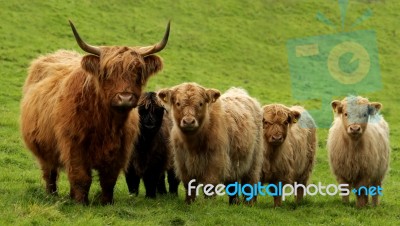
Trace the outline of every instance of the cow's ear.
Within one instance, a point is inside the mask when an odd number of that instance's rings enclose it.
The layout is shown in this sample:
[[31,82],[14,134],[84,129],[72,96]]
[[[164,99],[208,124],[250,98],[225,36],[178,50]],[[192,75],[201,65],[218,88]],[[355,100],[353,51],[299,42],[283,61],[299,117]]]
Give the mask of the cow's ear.
[[86,71],[94,75],[99,75],[100,68],[99,57],[94,55],[85,55],[82,59],[81,64],[82,68]]
[[292,110],[289,115],[288,119],[289,123],[297,123],[301,116],[301,113],[297,111],[293,110]]
[[341,103],[341,101],[337,100],[335,100],[331,102],[332,109],[333,109],[335,113],[340,114],[342,113],[343,107]]
[[214,103],[221,95],[220,91],[219,91],[215,89],[207,89],[206,92],[207,97],[206,102],[210,103]]
[[144,84],[146,83],[150,76],[151,76],[162,70],[163,66],[163,63],[161,58],[155,55],[151,55],[144,57],[145,65],[143,69],[143,72],[141,76],[141,83]]
[[157,92],[157,95],[161,102],[165,104],[170,104],[171,100],[171,92],[173,92],[169,89],[162,89]]
[[370,115],[374,115],[382,108],[382,104],[378,102],[371,102],[369,105],[369,113]]

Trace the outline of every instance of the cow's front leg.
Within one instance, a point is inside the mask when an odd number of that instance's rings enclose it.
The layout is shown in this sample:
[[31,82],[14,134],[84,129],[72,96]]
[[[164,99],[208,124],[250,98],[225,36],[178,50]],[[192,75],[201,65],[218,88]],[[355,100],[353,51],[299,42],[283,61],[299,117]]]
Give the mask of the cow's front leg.
[[100,185],[102,189],[101,198],[101,203],[102,205],[113,204],[113,193],[114,189],[120,170],[120,169],[113,168],[109,166],[106,166],[99,170],[99,175]]
[[68,174],[68,178],[70,182],[70,197],[76,201],[76,202],[81,203],[87,205],[89,204],[88,195],[90,188],[92,180],[91,173],[91,169],[87,168],[82,165],[77,165],[75,161],[74,163],[73,160],[70,165],[67,168]]

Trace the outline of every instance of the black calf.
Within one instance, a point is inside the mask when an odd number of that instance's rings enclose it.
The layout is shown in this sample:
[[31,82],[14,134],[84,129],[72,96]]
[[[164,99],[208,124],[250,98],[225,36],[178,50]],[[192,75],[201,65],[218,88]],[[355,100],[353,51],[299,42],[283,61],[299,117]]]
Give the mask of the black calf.
[[138,108],[140,117],[140,135],[138,141],[135,145],[130,163],[125,174],[126,181],[130,194],[134,194],[138,195],[139,190],[140,178],[142,178],[146,189],[146,197],[155,198],[156,196],[156,192],[163,194],[167,193],[165,183],[165,170],[168,174],[169,192],[176,194],[178,189],[179,181],[176,176],[171,163],[172,158],[169,143],[169,136],[171,125],[170,121],[166,115],[164,115],[165,110],[157,100],[156,93],[152,92],[144,93],[139,102]]

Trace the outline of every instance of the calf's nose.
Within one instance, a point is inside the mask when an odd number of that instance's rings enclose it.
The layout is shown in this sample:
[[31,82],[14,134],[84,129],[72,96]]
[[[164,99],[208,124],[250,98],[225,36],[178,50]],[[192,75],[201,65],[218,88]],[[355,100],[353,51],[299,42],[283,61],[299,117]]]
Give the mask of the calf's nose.
[[350,131],[353,132],[360,132],[361,131],[361,127],[358,125],[351,125],[350,127]]
[[283,136],[279,134],[280,135],[273,135],[272,137],[272,141],[275,142],[282,142],[283,140]]
[[183,120],[183,124],[186,126],[193,126],[195,123],[195,119],[192,117],[184,117]]

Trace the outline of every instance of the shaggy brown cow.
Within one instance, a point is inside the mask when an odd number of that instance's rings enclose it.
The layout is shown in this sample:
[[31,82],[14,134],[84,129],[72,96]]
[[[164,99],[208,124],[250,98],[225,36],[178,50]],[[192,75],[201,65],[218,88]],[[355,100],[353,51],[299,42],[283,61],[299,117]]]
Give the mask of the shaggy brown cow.
[[[173,127],[171,131],[171,142],[174,149],[175,170],[178,176],[182,181],[186,189],[186,204],[195,201],[195,191],[191,190],[189,195],[188,184],[190,180],[195,179],[197,183],[211,184],[239,182],[246,184],[254,184],[259,181],[263,154],[262,123],[261,107],[257,101],[249,96],[243,89],[231,88],[222,97],[218,90],[205,88],[195,83],[184,83],[172,88],[160,90],[157,95],[167,105],[173,120]],[[229,196],[229,203],[238,202],[238,196]],[[255,196],[249,203],[256,201]]]
[[[294,106],[290,108],[280,104],[271,104],[263,107],[264,140],[265,148],[265,159],[263,164],[262,177],[263,183],[271,183],[277,185],[279,181],[283,184],[292,184],[295,182],[306,186],[312,170],[314,161],[317,143],[316,130],[316,126],[314,121],[311,116],[307,113],[303,107],[298,106]],[[298,203],[303,197],[305,188],[299,187],[296,198]],[[280,206],[282,201],[280,196],[274,196],[274,206]]]
[[[329,131],[327,146],[331,168],[338,182],[338,183],[349,184],[351,188],[356,188],[357,190],[362,186],[381,186],[384,178],[389,166],[390,147],[389,142],[389,128],[387,123],[379,113],[378,113],[382,106],[379,102],[369,102],[368,99],[359,96],[357,97],[352,96],[343,99],[342,101],[336,100],[331,103],[335,116],[332,126]],[[360,194],[357,195],[357,207],[362,207],[368,204],[368,196],[365,192],[360,190]],[[378,205],[378,194],[371,197],[373,205]],[[349,196],[343,196],[343,202],[349,202]]]
[[41,166],[48,193],[57,193],[56,183],[60,166],[65,166],[70,184],[70,196],[78,202],[88,204],[88,194],[92,179],[91,172],[93,168],[98,171],[102,190],[101,203],[108,204],[113,202],[113,190],[118,176],[121,170],[126,167],[131,154],[133,144],[137,138],[139,130],[138,124],[139,120],[137,111],[132,109],[136,106],[144,85],[149,77],[162,69],[162,62],[161,58],[152,54],[159,52],[164,48],[168,40],[169,32],[169,23],[164,38],[160,43],[147,47],[131,47],[105,46],[97,47],[89,45],[83,42],[71,21],[71,27],[78,44],[82,49],[91,54],[83,56],[75,52],[63,50],[37,59],[31,65],[23,90],[23,97],[21,105],[21,129],[24,140],[27,146],[37,158]]

